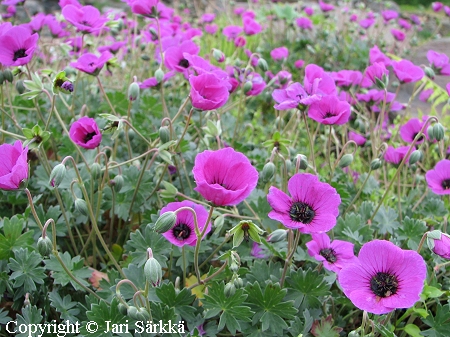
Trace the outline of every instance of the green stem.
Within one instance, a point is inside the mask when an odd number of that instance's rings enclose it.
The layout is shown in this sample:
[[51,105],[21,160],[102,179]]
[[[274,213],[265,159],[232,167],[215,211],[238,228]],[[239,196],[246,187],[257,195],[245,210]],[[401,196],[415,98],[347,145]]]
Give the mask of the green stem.
[[25,191],[27,195],[31,210],[32,213],[34,217],[36,222],[41,230],[41,231],[43,230],[43,226],[40,220],[34,207],[34,205],[30,191],[27,189],[29,188],[25,188]]
[[207,220],[204,225],[204,229],[200,232],[198,225],[198,220],[197,222],[196,216],[194,217],[195,221],[195,230],[197,238],[196,244],[194,252],[194,266],[195,272],[197,279],[200,284],[204,284],[200,277],[199,265],[198,262],[200,247],[203,236],[205,235],[208,228],[208,225],[212,217],[213,212],[214,210],[214,206],[210,206],[210,208]]
[[297,231],[294,242],[291,248],[287,257],[286,258],[284,267],[281,279],[280,280],[280,285],[282,289],[283,287],[289,266],[292,258],[294,254],[299,243],[300,236],[301,234],[299,230],[297,230]]

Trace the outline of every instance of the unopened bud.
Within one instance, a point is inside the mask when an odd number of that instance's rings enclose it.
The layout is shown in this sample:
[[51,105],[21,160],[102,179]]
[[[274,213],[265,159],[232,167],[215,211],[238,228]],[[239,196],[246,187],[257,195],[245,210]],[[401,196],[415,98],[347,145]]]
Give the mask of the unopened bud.
[[123,303],[119,303],[118,305],[118,309],[121,314],[125,316],[127,315],[127,308]]
[[68,94],[73,92],[74,88],[73,83],[69,81],[65,81],[61,86],[61,88],[60,88],[64,93]]
[[13,76],[12,72],[9,69],[5,69],[3,72],[4,80],[9,82],[12,83],[13,81]]
[[164,71],[160,68],[158,68],[155,73],[155,77],[158,83],[161,83],[163,81],[164,77]]
[[243,286],[243,282],[242,278],[239,277],[234,280],[234,284],[236,288],[242,288]]
[[435,74],[434,70],[430,67],[426,67],[428,66],[424,67],[424,71],[426,75],[427,76],[431,79],[434,79],[435,78]]
[[304,170],[308,168],[308,161],[306,156],[302,154],[298,154],[296,159],[298,164],[299,169],[300,169]]
[[120,192],[120,191],[122,188],[124,183],[124,179],[122,175],[119,174],[115,176],[113,180],[114,180],[114,186],[115,192]]
[[144,266],[144,274],[146,278],[146,279],[151,285],[155,287],[160,285],[162,278],[162,269],[160,264],[153,256],[153,254],[151,248],[148,248],[148,255],[149,257]]
[[50,175],[50,177],[49,181],[50,185],[54,187],[58,187],[61,183],[65,176],[66,172],[66,166],[61,163],[54,167]]
[[37,249],[39,253],[43,256],[49,256],[52,250],[52,244],[51,240],[47,235],[44,239],[44,237],[40,237],[38,240],[37,245]]
[[247,81],[244,85],[243,90],[245,94],[249,92],[251,90],[252,90],[253,85],[251,81]]
[[170,211],[162,214],[160,216],[157,220],[154,226],[154,231],[161,234],[166,232],[172,228],[176,224],[177,218],[175,212]]
[[138,320],[138,309],[134,306],[129,306],[127,309],[127,316],[135,320]]
[[380,168],[381,168],[383,163],[382,162],[379,158],[375,158],[371,163],[370,165],[371,169],[372,170],[376,170]]
[[292,167],[292,163],[290,159],[287,159],[286,161],[285,159],[286,171],[289,173]]
[[353,161],[353,155],[351,154],[345,154],[340,160],[338,165],[339,165],[340,168],[344,168],[349,166]]
[[259,58],[257,64],[257,65],[262,71],[266,72],[268,69],[268,65],[265,59],[261,58]]
[[261,174],[261,177],[262,181],[266,183],[270,181],[274,175],[276,169],[275,165],[271,162],[269,162],[265,164],[263,170]]
[[416,150],[412,152],[409,158],[409,164],[412,165],[416,163],[421,160],[422,160],[423,156],[422,152],[420,150]]
[[439,123],[434,124],[433,128],[434,138],[438,141],[444,140],[445,132],[444,128],[441,123],[437,122]]
[[274,231],[268,236],[267,242],[268,241],[273,243],[283,241],[285,240],[287,235],[287,231],[283,229],[278,229]]
[[98,179],[101,175],[101,165],[96,162],[91,165],[91,175],[94,180]]
[[236,288],[234,284],[230,282],[225,285],[224,292],[225,296],[229,297],[234,295],[236,291]]
[[83,215],[88,216],[89,214],[89,213],[86,201],[85,200],[80,198],[76,198],[74,202],[75,208],[77,211]]
[[139,98],[140,89],[138,83],[134,82],[132,82],[129,87],[128,90],[128,98],[130,101],[134,101]]
[[1,71],[0,69],[0,85],[2,85],[5,80],[3,73],[2,69]]
[[170,141],[170,132],[167,126],[161,126],[159,130],[159,135],[161,143],[162,144],[164,144]]
[[145,308],[139,308],[136,315],[138,321],[148,321],[150,318],[150,316],[148,312]]
[[19,94],[23,94],[25,91],[25,87],[23,83],[23,80],[18,80],[15,85],[16,89],[17,90]]
[[151,59],[148,55],[142,54],[141,57],[142,60],[146,61],[150,61]]
[[431,125],[427,128],[427,131],[428,137],[430,141],[434,141],[435,140],[434,127],[435,126]]
[[221,51],[217,49],[213,49],[213,56],[217,62],[222,63],[225,59],[225,54]]

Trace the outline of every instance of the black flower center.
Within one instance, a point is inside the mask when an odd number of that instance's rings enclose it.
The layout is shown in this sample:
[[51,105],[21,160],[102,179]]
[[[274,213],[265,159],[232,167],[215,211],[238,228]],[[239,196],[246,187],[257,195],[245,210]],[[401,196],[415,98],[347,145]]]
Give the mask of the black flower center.
[[93,137],[98,133],[94,132],[93,132],[86,134],[86,136],[84,138],[84,142],[86,143],[93,139]]
[[331,112],[328,112],[324,114],[323,117],[325,119],[337,116],[335,114]]
[[14,61],[15,61],[20,58],[23,58],[27,56],[26,51],[26,50],[22,48],[23,49],[20,49],[14,52],[13,62]]
[[[422,135],[418,138],[417,142],[420,142],[424,140],[424,136]],[[414,140],[418,133],[415,133],[412,138]]]
[[398,287],[398,281],[396,276],[388,273],[383,272],[379,272],[371,278],[370,283],[370,287],[373,293],[377,296],[383,298],[396,294]]
[[188,68],[189,66],[189,61],[183,58],[183,59],[180,60],[178,65],[184,68]]
[[450,179],[446,179],[444,180],[443,180],[441,184],[443,189],[445,190],[450,189]]
[[183,223],[179,223],[181,224],[177,224],[173,229],[173,233],[177,240],[182,241],[186,239],[190,236],[191,230],[191,228],[185,224]]
[[320,250],[320,255],[324,257],[329,263],[334,263],[337,261],[336,252],[331,248],[325,248]]
[[290,218],[294,221],[301,222],[305,224],[307,224],[311,223],[315,215],[315,211],[307,204],[302,202],[296,202],[292,204],[292,205],[289,212]]

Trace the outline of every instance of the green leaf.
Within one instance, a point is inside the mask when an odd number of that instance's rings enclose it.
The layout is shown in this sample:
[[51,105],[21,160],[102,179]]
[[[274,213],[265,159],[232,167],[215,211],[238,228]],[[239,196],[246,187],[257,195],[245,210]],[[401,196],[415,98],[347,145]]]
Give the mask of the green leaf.
[[[92,272],[88,267],[84,266],[84,260],[79,256],[72,258],[68,252],[64,252],[63,254],[59,253],[59,256],[67,268],[83,285],[88,286],[88,282],[84,279],[91,278]],[[69,276],[61,265],[57,258],[53,255],[51,255],[49,260],[45,260],[46,269],[52,271],[52,275],[55,284],[59,284],[63,286],[67,285],[69,282],[75,290],[82,290],[84,289]]]
[[182,318],[187,321],[191,321],[195,319],[197,309],[191,304],[194,302],[195,298],[191,291],[184,287],[177,295],[174,285],[172,283],[168,283],[163,285],[155,290],[156,294],[161,301],[170,308],[174,308],[176,314]]
[[417,219],[413,219],[407,216],[403,219],[402,226],[395,231],[395,235],[397,236],[399,240],[408,240],[408,247],[413,250],[417,250],[420,241],[423,234],[427,231],[427,227],[424,221]]
[[253,317],[252,324],[262,323],[261,327],[263,332],[269,329],[274,334],[279,334],[284,330],[288,329],[288,326],[285,320],[293,319],[297,311],[293,306],[293,301],[282,301],[288,291],[285,289],[281,289],[279,284],[267,283],[263,292],[258,282],[252,283],[254,284],[248,283],[245,289],[248,295],[247,302],[246,302],[255,313]]
[[379,233],[383,235],[387,233],[393,234],[395,230],[400,226],[399,222],[397,221],[398,213],[394,209],[389,207],[381,206],[373,220],[373,225],[378,229]]
[[422,321],[430,327],[430,329],[421,332],[424,336],[443,337],[448,337],[448,331],[450,331],[450,303],[443,306],[438,302],[436,309],[435,315],[433,315],[433,311],[429,310],[429,316],[426,318],[422,318]]
[[397,337],[395,333],[390,330],[384,325],[379,324],[375,324],[376,329],[379,331],[382,337]]
[[36,284],[43,284],[46,277],[43,267],[38,267],[42,260],[42,256],[34,251],[29,252],[27,249],[21,248],[14,252],[15,257],[10,259],[8,266],[13,272],[10,277],[11,280],[14,280],[13,288],[22,288],[26,292],[31,292],[36,290]]
[[205,311],[205,318],[211,318],[220,314],[220,317],[217,331],[221,331],[225,327],[234,335],[237,331],[242,329],[240,323],[252,321],[250,318],[253,313],[248,306],[243,305],[243,304],[247,297],[243,289],[237,289],[235,293],[232,296],[226,297],[224,290],[225,286],[223,281],[221,282],[212,282],[211,286],[208,289],[208,294],[205,294],[205,298],[202,300]]
[[[30,326],[42,323],[43,316],[41,314],[42,309],[37,309],[37,307],[29,305],[22,309],[22,315],[18,314],[17,317],[17,322],[16,326]],[[28,329],[26,332],[22,333],[15,334],[14,336],[21,337],[41,337],[41,332],[30,333]]]
[[438,198],[434,197],[430,197],[426,198],[425,199],[420,205],[420,214],[424,217],[428,217],[433,218],[445,216],[448,212],[448,210],[445,206],[445,205],[444,201],[439,198]]
[[8,312],[3,310],[3,309],[4,308],[0,309],[0,324],[5,324],[9,323],[12,319],[8,316]]
[[415,337],[422,337],[422,335],[420,333],[420,328],[417,326],[413,324],[407,324],[404,329],[404,331],[410,335],[410,336]]
[[11,219],[5,218],[3,219],[4,223],[3,228],[4,235],[0,234],[0,260],[7,260],[14,255],[13,251],[19,248],[27,248],[32,249],[33,239],[33,231],[29,231],[22,234],[22,232],[25,222],[23,218],[18,218],[17,216],[13,216]]
[[371,227],[364,222],[361,215],[353,213],[349,213],[345,215],[345,218],[341,217],[338,218],[337,224],[334,229],[334,233],[335,233],[337,237],[347,240],[350,239],[354,244],[360,245],[364,242],[370,241],[373,236],[373,231]]
[[423,294],[425,297],[425,299],[432,298],[438,298],[444,294],[444,292],[437,288],[432,286],[426,285],[425,285],[423,290]]
[[257,260],[250,269],[250,273],[246,274],[246,279],[250,282],[258,282],[263,285],[267,280],[272,280],[274,283],[280,280],[282,272],[282,265],[278,262],[274,263],[271,261],[268,262],[264,260]]
[[67,320],[73,323],[80,321],[76,316],[81,312],[77,307],[77,302],[72,302],[71,296],[68,294],[62,298],[55,289],[53,291],[49,293],[49,297],[51,304],[61,315],[60,315],[63,320]]
[[333,326],[333,320],[331,315],[325,318],[323,317],[319,320],[314,321],[313,326],[312,324],[311,332],[314,336],[327,337],[340,337],[339,332],[341,332],[342,328]]

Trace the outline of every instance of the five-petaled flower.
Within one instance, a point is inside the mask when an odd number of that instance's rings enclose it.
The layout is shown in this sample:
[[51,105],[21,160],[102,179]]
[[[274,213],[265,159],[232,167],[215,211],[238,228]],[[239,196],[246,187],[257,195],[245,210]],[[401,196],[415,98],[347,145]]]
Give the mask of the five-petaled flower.
[[30,62],[36,49],[39,36],[37,33],[31,34],[30,30],[20,26],[16,26],[6,30],[0,36],[0,64],[7,66],[19,66],[24,65]]
[[428,171],[425,176],[428,186],[433,192],[433,193],[441,195],[450,194],[450,160],[445,159],[440,161],[439,161],[433,169]]
[[29,170],[27,160],[28,147],[23,147],[22,142],[18,140],[13,144],[15,145],[5,144],[0,145],[0,189],[7,190],[15,190],[19,188],[22,181],[28,179],[28,172]]
[[69,133],[71,139],[75,144],[80,146],[86,149],[93,149],[97,147],[100,143],[102,139],[102,135],[94,119],[87,117],[82,117],[71,125]]

